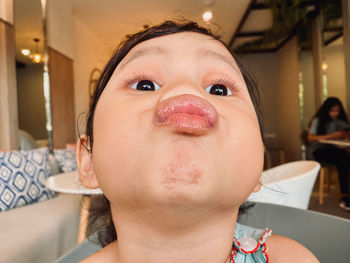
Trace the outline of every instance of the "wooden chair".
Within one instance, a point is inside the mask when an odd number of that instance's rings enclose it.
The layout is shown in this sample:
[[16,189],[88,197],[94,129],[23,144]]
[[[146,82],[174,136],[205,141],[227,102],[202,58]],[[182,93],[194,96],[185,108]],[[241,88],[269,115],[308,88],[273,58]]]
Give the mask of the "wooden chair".
[[321,163],[320,162],[321,166],[319,174],[319,186],[318,201],[320,205],[323,205],[324,201],[324,196],[325,180],[325,176],[327,176],[327,188],[328,192],[330,192],[331,182],[332,173],[332,169],[333,165],[329,163]]
[[269,169],[275,166],[280,165],[285,163],[285,153],[284,149],[280,148],[266,148],[265,153],[265,161],[264,166],[265,169]]

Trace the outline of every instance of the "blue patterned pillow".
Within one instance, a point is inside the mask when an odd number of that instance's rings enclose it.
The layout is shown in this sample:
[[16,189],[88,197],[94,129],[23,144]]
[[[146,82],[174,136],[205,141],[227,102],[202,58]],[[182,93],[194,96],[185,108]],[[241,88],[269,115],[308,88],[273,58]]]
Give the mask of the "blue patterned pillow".
[[54,154],[60,170],[65,173],[73,171],[77,169],[76,154],[74,150],[70,148],[66,148],[68,149],[54,149]]
[[25,205],[41,201],[50,199],[56,195],[45,186],[45,181],[50,175],[48,170],[49,166],[48,161],[48,151],[46,152],[41,149],[40,150],[14,151],[0,152],[0,211],[4,211]]

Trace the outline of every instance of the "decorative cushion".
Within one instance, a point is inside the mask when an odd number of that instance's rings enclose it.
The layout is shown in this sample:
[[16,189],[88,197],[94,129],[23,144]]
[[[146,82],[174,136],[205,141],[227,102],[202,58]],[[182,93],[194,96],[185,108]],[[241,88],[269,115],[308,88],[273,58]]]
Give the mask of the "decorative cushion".
[[59,167],[62,173],[63,171],[64,173],[73,171],[77,169],[76,155],[75,151],[71,148],[66,148],[68,149],[54,149],[54,154]]
[[76,151],[77,144],[75,143],[67,143],[66,145],[66,149],[70,149],[74,150],[75,153]]
[[32,136],[27,132],[23,130],[19,130],[19,149],[22,150],[28,150],[35,149],[39,147],[38,145]]
[[0,152],[0,211],[8,210],[28,204],[50,199],[56,195],[45,186],[45,181],[50,175],[48,168],[48,151],[45,152],[45,149],[34,149],[36,150],[20,151],[12,151]]

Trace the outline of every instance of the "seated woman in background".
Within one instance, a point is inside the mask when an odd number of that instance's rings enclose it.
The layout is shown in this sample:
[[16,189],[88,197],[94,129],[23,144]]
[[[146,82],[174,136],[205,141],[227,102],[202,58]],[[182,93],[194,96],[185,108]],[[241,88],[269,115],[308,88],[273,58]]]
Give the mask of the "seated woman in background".
[[310,143],[310,150],[315,160],[321,163],[328,163],[333,164],[337,167],[341,194],[341,198],[340,207],[350,212],[349,185],[350,155],[345,149],[327,144],[320,143],[319,140],[326,139],[346,139],[349,135],[349,125],[347,117],[342,104],[338,98],[330,97],[323,103],[317,112],[313,117],[310,123],[310,127],[308,135],[308,140]]

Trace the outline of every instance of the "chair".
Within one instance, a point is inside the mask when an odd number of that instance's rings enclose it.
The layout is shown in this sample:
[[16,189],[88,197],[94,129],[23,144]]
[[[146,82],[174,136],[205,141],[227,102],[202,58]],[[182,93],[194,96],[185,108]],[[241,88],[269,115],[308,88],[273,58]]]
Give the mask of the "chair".
[[[307,247],[318,258],[320,262],[331,262],[344,263],[349,262],[350,254],[349,246],[350,242],[350,220],[340,218],[313,211],[271,204],[257,203],[252,207],[247,209],[245,213],[239,217],[239,223],[261,229],[268,227],[271,228],[274,233],[286,236],[295,240]],[[60,258],[56,263],[74,263],[78,262],[101,249],[101,245],[98,245],[97,236],[93,235],[90,239],[85,241],[68,253]]]
[[307,210],[312,191],[318,172],[320,168],[320,164],[314,161],[297,161],[284,164],[267,170],[263,172],[261,180],[262,186],[260,191],[256,193],[252,193],[248,198],[249,201],[278,204],[288,206],[305,209]]
[[97,233],[95,233],[87,239],[85,239],[85,240],[70,251],[56,260],[56,263],[77,263],[81,261],[91,255],[97,252],[102,249],[102,247],[99,242],[98,239]]
[[[327,190],[330,191],[332,171],[331,170],[333,165],[329,163],[320,163],[321,165],[319,176],[319,184],[318,201],[320,205],[323,205],[324,191],[324,179],[325,175],[328,175],[327,186]],[[307,138],[308,136],[308,130],[303,130],[302,134],[300,136],[302,142],[305,147],[305,152],[307,160],[315,160],[315,158],[312,153],[310,147],[310,143]]]
[[327,188],[328,192],[330,191],[331,183],[332,169],[333,165],[329,163],[321,163],[321,166],[319,174],[319,188],[318,197],[318,201],[320,205],[323,205],[324,201],[324,187],[325,187],[324,183],[324,179],[326,175],[328,176],[327,183]]
[[272,229],[273,233],[283,235],[291,238],[306,246],[318,258],[320,262],[331,262],[344,263],[349,262],[350,254],[349,246],[350,242],[350,220],[345,219],[317,212],[313,211],[276,205],[270,204],[256,203],[253,207],[249,209],[239,218],[239,222],[243,224],[258,228],[264,228],[268,227]]
[[[266,148],[265,153],[265,169],[269,169],[276,165],[284,164],[285,162],[285,153],[284,149],[280,148]],[[276,158],[277,157],[279,158]]]

